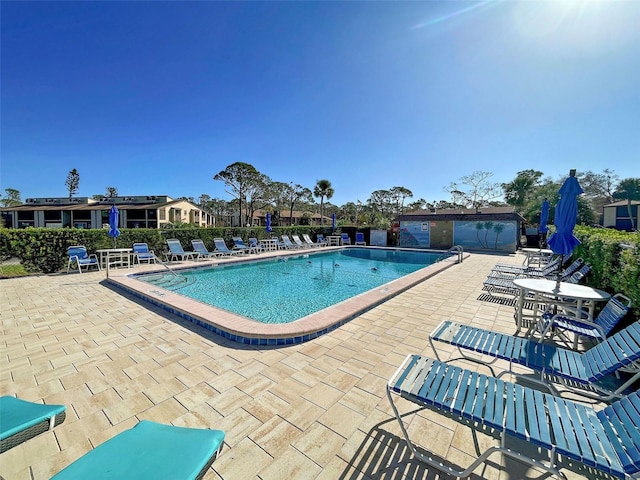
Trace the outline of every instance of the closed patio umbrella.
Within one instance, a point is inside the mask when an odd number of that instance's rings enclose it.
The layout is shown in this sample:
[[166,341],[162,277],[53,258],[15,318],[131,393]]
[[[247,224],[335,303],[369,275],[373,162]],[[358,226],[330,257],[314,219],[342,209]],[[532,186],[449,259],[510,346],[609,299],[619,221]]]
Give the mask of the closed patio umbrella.
[[109,236],[114,238],[114,249],[116,246],[116,238],[121,234],[118,228],[119,218],[119,212],[116,206],[114,204],[109,211],[109,224],[110,228],[108,232]]
[[266,232],[272,232],[271,221],[271,215],[272,214],[268,213],[266,215]]
[[557,282],[560,283],[560,272],[565,255],[570,255],[580,242],[573,234],[573,230],[576,224],[578,210],[577,197],[584,192],[575,176],[575,170],[571,170],[570,175],[565,181],[559,191],[560,199],[555,207],[554,220],[554,224],[556,229],[555,233],[551,235],[548,241],[549,246],[553,252],[563,256],[563,258],[559,265]]
[[334,212],[332,215],[332,233],[335,230],[336,226],[336,215]]
[[545,247],[546,241],[546,236],[549,229],[548,226],[548,218],[550,207],[549,201],[545,198],[542,204],[541,208],[539,230],[540,241],[539,242],[539,247],[541,248]]

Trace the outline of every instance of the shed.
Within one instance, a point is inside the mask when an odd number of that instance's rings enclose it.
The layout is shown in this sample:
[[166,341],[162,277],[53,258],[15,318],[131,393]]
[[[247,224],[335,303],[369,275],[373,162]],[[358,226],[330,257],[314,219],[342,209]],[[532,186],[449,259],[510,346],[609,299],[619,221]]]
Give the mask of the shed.
[[489,207],[477,209],[434,210],[419,210],[407,213],[399,217],[400,228],[399,235],[399,245],[403,247],[441,249],[446,250],[455,245],[460,245],[466,250],[499,252],[500,253],[515,253],[518,247],[522,226],[525,222],[524,218],[511,207]]

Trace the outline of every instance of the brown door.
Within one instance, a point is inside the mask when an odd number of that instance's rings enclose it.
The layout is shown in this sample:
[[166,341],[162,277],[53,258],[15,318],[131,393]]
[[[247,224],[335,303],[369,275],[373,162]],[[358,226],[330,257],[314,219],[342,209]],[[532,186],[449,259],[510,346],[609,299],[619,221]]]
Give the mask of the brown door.
[[441,249],[446,250],[453,246],[453,221],[438,221],[430,223],[430,248],[435,249]]

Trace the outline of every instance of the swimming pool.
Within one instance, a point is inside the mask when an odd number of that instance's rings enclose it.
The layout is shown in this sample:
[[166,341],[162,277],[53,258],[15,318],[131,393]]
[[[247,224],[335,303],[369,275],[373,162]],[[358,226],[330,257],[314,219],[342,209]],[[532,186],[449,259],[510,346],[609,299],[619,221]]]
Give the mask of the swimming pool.
[[[240,314],[193,299],[158,284],[147,283],[141,280],[142,273],[153,273],[157,277],[172,277],[184,286],[186,275],[193,270],[209,270],[213,265],[217,271],[229,270],[229,265],[250,263],[260,269],[272,264],[282,267],[295,264],[293,258],[301,256],[301,252],[264,252],[242,258],[226,258],[195,262],[184,262],[172,265],[170,271],[159,265],[138,265],[135,271],[124,269],[112,271],[106,281],[113,286],[233,341],[251,345],[288,345],[307,341],[340,327],[354,318],[443,270],[454,266],[462,258],[448,257],[427,267],[424,262],[418,269],[359,294],[353,292],[351,297],[291,322],[270,324],[259,322]],[[318,272],[324,272],[326,281],[329,272],[341,270],[343,262],[347,262],[346,256],[372,258],[382,261],[379,257],[396,256],[396,261],[412,251],[405,249],[394,249],[379,247],[326,247],[322,249],[305,251],[304,262],[313,262],[306,268],[318,268]],[[319,265],[312,266],[329,251],[344,252],[339,268],[329,260],[322,261],[326,266],[321,270]],[[255,290],[261,292],[252,278],[247,282],[237,285],[230,291],[242,300],[244,292]],[[413,252],[429,255],[442,256],[442,252],[418,250]],[[297,302],[299,297],[291,294],[286,302]],[[400,261],[392,268],[402,268]],[[284,275],[291,280],[297,275]],[[274,302],[265,302],[280,305],[282,301]]]
[[177,277],[170,273],[139,276],[141,280],[222,309],[268,324],[289,323],[362,293],[390,282],[436,262],[440,255],[435,253],[389,250],[374,250],[362,248],[352,248],[343,250],[276,258],[264,261],[180,272]]

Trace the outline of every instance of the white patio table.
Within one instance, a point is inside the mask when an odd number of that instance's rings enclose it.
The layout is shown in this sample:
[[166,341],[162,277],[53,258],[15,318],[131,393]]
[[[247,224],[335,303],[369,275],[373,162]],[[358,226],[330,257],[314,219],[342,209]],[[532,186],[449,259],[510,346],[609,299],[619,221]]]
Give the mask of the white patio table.
[[[516,316],[517,334],[523,326],[523,310],[528,293],[534,293],[532,323],[535,323],[549,306],[567,306],[573,309],[580,310],[586,306],[589,311],[589,318],[593,318],[595,302],[604,301],[610,299],[610,294],[601,290],[583,285],[564,282],[558,284],[555,280],[527,278],[523,279],[516,279],[512,282],[520,289],[516,310]],[[540,311],[539,304],[545,305],[545,310]]]

